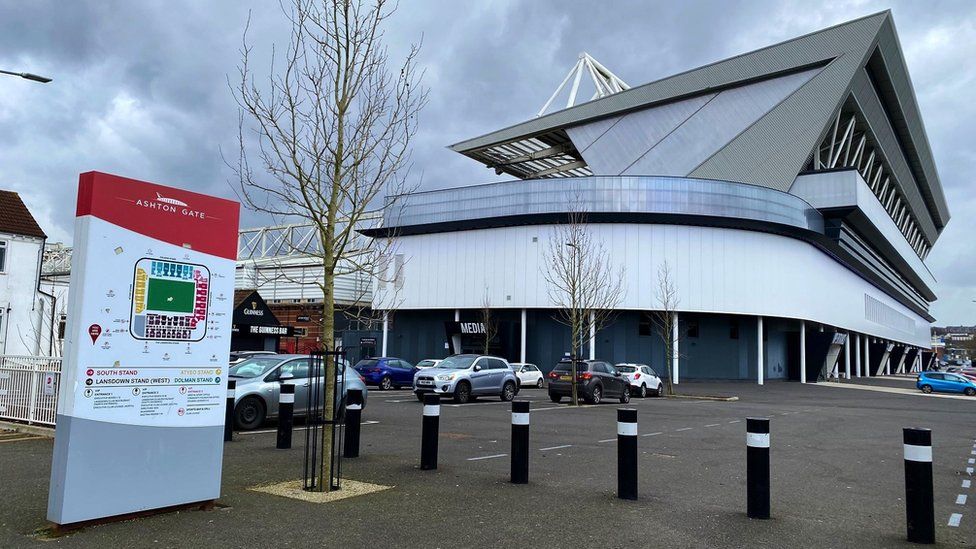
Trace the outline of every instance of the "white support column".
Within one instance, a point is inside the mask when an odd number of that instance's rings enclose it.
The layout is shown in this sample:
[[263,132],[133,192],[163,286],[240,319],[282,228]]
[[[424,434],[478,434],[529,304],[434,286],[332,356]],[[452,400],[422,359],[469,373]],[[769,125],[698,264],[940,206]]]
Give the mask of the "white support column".
[[852,335],[849,331],[845,340],[844,346],[845,368],[845,378],[849,381],[851,378],[851,369],[850,360],[851,356],[850,349],[850,340]]
[[806,372],[806,328],[805,321],[801,320],[800,325],[800,383],[807,383]]
[[679,339],[678,335],[679,331],[679,317],[677,312],[674,312],[672,322],[672,355],[670,358],[672,362],[673,384],[678,384],[680,379],[679,372],[679,367],[680,363],[679,358],[680,354],[679,347]]
[[595,313],[591,310],[589,317],[589,360],[596,360],[595,341]]
[[757,383],[760,385],[764,385],[764,365],[763,332],[763,317],[758,315],[757,320]]
[[383,316],[382,341],[381,356],[386,357],[387,355],[388,329],[388,312],[384,311]]
[[855,373],[856,377],[861,378],[861,343],[860,334],[855,334]]
[[526,340],[527,328],[526,323],[527,313],[525,307],[521,311],[520,355],[520,361],[524,364],[526,361]]
[[460,320],[460,311],[459,309],[455,309],[454,316],[454,320],[455,322],[459,322]]
[[864,355],[865,367],[864,369],[865,377],[871,377],[870,366],[870,344],[871,338],[867,336],[864,339]]
[[890,377],[891,373],[891,357],[890,352],[889,352],[886,358],[885,369],[885,375]]

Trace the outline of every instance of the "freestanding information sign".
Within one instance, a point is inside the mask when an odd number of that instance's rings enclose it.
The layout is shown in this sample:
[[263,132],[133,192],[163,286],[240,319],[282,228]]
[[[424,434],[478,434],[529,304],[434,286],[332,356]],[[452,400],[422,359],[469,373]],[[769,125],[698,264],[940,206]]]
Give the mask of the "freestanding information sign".
[[220,493],[224,413],[238,227],[239,206],[236,202],[91,171],[80,176],[65,348],[48,506],[48,520],[61,525],[147,510],[216,499]]

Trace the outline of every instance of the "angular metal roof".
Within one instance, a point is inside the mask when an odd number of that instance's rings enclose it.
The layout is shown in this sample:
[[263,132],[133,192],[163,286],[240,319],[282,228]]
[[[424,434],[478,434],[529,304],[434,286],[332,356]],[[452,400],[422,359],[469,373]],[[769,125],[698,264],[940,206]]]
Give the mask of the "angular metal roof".
[[864,114],[882,118],[883,125],[891,125],[899,147],[888,147],[892,155],[903,154],[908,164],[896,182],[929,241],[934,242],[950,217],[889,10],[884,11],[640,86],[452,145],[452,149],[502,172],[522,178],[570,176],[600,172],[596,165],[586,162],[567,130],[574,129],[578,137],[588,133],[578,129],[585,125],[594,128],[611,125],[622,115],[779,77],[819,69],[806,82],[690,168],[686,176],[744,182],[786,191],[806,166],[859,81],[873,82],[883,107]]

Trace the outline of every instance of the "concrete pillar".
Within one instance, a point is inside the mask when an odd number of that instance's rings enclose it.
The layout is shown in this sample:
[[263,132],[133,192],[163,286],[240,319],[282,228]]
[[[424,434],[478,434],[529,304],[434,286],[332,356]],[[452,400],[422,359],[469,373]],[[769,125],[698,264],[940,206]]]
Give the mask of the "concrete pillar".
[[591,310],[589,317],[589,360],[596,360],[595,341],[595,313]]
[[871,377],[870,367],[871,369],[870,354],[870,346],[871,338],[866,336],[864,339],[864,356],[865,366],[864,371],[865,377]]
[[672,362],[672,368],[673,378],[672,383],[677,384],[679,383],[679,358],[680,354],[679,347],[679,339],[678,335],[679,331],[679,317],[677,312],[674,312],[672,322],[672,355],[670,359]]
[[454,316],[454,320],[455,322],[459,322],[460,320],[460,311],[459,309],[455,309]]
[[527,313],[525,307],[521,311],[520,355],[520,361],[524,363],[526,362],[526,338],[527,328],[526,323]]
[[801,320],[800,325],[800,382],[805,384],[807,382],[806,373],[806,326],[805,321]]
[[850,346],[852,334],[849,331],[845,340],[844,346],[845,368],[845,378],[849,381],[851,378],[851,368],[850,361],[851,355],[850,350]]
[[758,315],[757,320],[757,382],[760,386],[764,384],[764,365],[763,332],[763,317]]
[[388,328],[389,325],[388,320],[388,312],[384,311],[383,316],[382,342],[381,356],[385,357],[387,356]]
[[891,356],[889,351],[887,358],[886,356],[885,371],[885,375],[890,377],[891,373]]
[[855,373],[856,377],[861,378],[861,341],[860,334],[855,334]]

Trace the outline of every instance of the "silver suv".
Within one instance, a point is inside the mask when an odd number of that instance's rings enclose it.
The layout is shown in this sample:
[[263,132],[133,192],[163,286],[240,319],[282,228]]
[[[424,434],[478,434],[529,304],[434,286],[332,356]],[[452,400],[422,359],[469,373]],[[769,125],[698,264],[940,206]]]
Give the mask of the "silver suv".
[[502,401],[512,401],[518,392],[518,381],[506,360],[498,357],[472,354],[460,354],[446,357],[434,367],[421,370],[414,375],[413,389],[418,399],[423,401],[425,394],[432,393],[444,396],[452,396],[456,403],[466,403],[479,396],[494,395],[500,397]]

